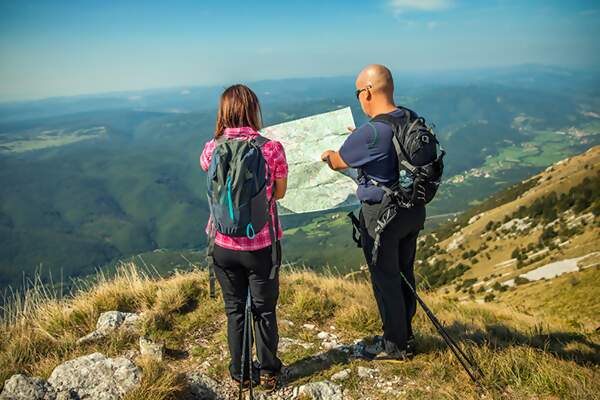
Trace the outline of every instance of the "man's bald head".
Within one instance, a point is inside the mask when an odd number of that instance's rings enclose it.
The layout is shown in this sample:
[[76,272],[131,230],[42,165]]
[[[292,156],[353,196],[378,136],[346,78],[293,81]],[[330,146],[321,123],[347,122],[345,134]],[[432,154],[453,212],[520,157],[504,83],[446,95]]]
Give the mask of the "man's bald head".
[[357,89],[365,88],[370,86],[371,92],[383,94],[391,99],[393,97],[394,85],[392,75],[389,69],[383,65],[377,64],[371,64],[364,68],[359,74],[356,80]]
[[362,108],[366,115],[371,116],[390,112],[396,109],[393,98],[394,90],[394,85],[392,75],[388,68],[379,64],[371,64],[364,68],[359,74],[356,81],[357,96]]

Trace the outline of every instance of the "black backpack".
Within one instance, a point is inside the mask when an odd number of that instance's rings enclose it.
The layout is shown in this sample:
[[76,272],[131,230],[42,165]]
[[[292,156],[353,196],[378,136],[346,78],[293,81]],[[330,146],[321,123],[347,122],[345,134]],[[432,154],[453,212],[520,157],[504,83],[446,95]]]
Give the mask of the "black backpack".
[[[399,180],[389,187],[365,175],[363,171],[359,173],[372,184],[382,189],[384,193],[375,228],[375,235],[371,263],[376,265],[381,234],[387,226],[398,214],[398,208],[411,208],[429,203],[434,197],[440,184],[443,171],[443,159],[445,153],[431,127],[426,124],[424,119],[409,109],[400,108],[403,112],[403,116],[397,117],[387,114],[380,114],[371,119],[369,123],[381,122],[390,126],[393,131],[392,140],[398,160]],[[353,225],[353,239],[360,248],[362,243],[357,235],[360,230],[360,224],[354,213],[350,211],[349,216]]]
[[267,197],[267,188],[270,183],[270,171],[261,149],[270,139],[260,136],[248,140],[228,139],[222,136],[217,139],[211,162],[207,174],[207,195],[211,218],[208,235],[207,257],[209,262],[210,292],[214,297],[214,272],[212,266],[212,257],[216,232],[233,237],[246,237],[252,240],[268,223],[272,244],[272,263],[271,278],[273,278],[279,265],[279,259],[276,247],[278,225],[273,223],[270,213],[270,208],[274,206],[277,211],[277,205],[273,205],[274,193],[270,201]]
[[371,183],[383,189],[386,195],[393,197],[401,207],[408,208],[429,203],[434,198],[440,184],[444,166],[443,161],[445,153],[431,127],[426,124],[425,119],[408,109],[402,108],[404,116],[400,117],[395,117],[389,114],[380,114],[371,119],[370,123],[381,122],[390,126],[394,132],[392,140],[398,160],[399,176],[399,181],[391,187],[387,187],[372,179]]

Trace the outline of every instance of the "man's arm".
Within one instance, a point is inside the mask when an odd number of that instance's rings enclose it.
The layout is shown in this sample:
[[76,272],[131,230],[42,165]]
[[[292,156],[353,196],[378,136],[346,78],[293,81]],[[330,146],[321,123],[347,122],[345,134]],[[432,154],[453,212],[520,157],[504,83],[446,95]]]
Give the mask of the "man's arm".
[[328,166],[333,170],[338,171],[343,170],[349,168],[346,162],[340,156],[339,152],[331,150],[326,150],[321,156],[322,161],[327,162]]

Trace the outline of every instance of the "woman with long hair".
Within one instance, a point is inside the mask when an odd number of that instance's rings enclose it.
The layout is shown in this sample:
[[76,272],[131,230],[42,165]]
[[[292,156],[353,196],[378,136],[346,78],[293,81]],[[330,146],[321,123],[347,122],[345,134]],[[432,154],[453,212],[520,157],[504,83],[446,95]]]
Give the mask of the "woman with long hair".
[[[225,141],[262,141],[260,151],[266,163],[265,168],[251,173],[266,173],[266,197],[268,204],[268,216],[271,220],[259,230],[248,229],[248,235],[227,235],[219,231],[215,232],[213,256],[215,275],[221,287],[227,316],[228,343],[231,359],[229,368],[231,376],[235,381],[245,386],[250,385],[248,365],[242,365],[245,303],[250,289],[258,364],[252,368],[259,372],[260,384],[267,389],[275,389],[282,364],[276,352],[279,340],[276,316],[276,308],[279,292],[279,271],[273,268],[273,250],[279,254],[275,258],[280,257],[280,242],[282,231],[276,210],[276,200],[283,198],[286,192],[288,168],[284,150],[280,142],[267,140],[258,132],[262,127],[261,108],[257,97],[253,91],[246,86],[238,84],[227,88],[221,95],[216,124],[215,137],[206,143],[200,159],[201,169],[208,171],[217,148]],[[231,213],[233,221],[234,213],[231,197],[231,188],[227,188]],[[211,215],[207,232],[214,230],[214,215]],[[243,176],[249,176],[247,170]]]

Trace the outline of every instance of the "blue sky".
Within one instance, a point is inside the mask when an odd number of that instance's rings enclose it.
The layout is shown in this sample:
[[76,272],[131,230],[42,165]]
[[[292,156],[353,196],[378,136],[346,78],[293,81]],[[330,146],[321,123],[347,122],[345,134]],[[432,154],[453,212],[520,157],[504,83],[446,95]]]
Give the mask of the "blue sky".
[[0,100],[8,100],[88,93],[191,85],[224,84],[239,81],[314,76],[355,75],[364,65],[375,62],[387,64],[394,72],[475,68],[532,63],[597,68],[600,64],[600,3],[596,1],[476,1],[454,0],[258,1],[137,1],[121,0],[87,1],[22,1],[0,0]]

